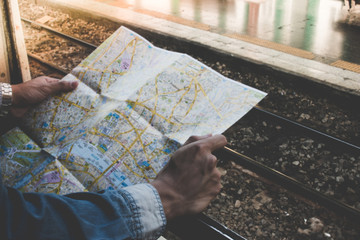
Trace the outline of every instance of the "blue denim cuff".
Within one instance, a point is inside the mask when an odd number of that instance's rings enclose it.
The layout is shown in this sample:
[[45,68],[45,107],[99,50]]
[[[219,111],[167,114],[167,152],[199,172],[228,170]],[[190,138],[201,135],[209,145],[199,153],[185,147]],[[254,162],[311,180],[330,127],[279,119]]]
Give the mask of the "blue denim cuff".
[[166,219],[163,207],[161,202],[160,197],[156,189],[152,185],[148,184],[137,184],[123,189],[129,199],[130,198],[135,204],[132,210],[134,213],[134,226],[137,239],[158,239],[165,229],[166,223]]

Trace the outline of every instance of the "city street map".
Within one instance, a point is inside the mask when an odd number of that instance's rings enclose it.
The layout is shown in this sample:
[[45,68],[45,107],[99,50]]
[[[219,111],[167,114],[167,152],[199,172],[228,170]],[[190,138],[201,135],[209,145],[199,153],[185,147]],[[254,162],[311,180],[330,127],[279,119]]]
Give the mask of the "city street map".
[[134,184],[151,181],[169,160],[171,156],[191,135],[220,134],[237,121],[264,97],[266,93],[226,78],[188,55],[165,50],[156,47],[139,35],[122,26],[65,77],[62,81],[80,81],[78,88],[72,92],[52,97],[29,111],[20,129],[16,128],[1,137],[0,144],[1,169],[4,183],[24,191],[53,192],[62,194],[79,191],[96,191],[104,189],[117,189]]

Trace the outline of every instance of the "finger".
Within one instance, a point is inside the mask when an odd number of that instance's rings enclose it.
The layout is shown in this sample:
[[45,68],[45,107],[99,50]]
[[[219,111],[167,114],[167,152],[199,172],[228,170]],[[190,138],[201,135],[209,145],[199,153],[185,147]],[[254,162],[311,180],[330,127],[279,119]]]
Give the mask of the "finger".
[[220,192],[222,187],[221,180],[221,175],[220,171],[216,168],[215,168],[212,173],[212,182],[213,186],[212,189],[213,190],[215,195],[216,195]]
[[217,157],[211,154],[210,153],[207,160],[207,164],[208,170],[211,172],[212,171],[216,168],[217,162]]
[[77,81],[53,81],[50,87],[51,87],[51,89],[52,93],[67,92],[71,91],[77,88],[79,84],[79,82]]
[[224,147],[227,143],[227,142],[226,138],[222,135],[217,135],[209,137],[205,139],[200,140],[203,141],[208,146],[211,152],[220,148]]
[[212,134],[206,134],[208,135],[198,136],[190,136],[189,139],[183,144],[186,145],[200,140],[205,139],[212,136]]

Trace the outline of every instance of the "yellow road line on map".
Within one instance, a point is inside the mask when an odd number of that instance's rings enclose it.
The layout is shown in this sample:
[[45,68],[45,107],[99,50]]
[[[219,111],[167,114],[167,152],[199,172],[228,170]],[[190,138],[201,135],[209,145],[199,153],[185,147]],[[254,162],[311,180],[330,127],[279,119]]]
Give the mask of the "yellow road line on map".
[[65,161],[68,161],[71,153],[74,146],[75,145],[71,145],[70,149],[67,154],[65,158]]
[[[99,54],[99,56],[91,63],[93,64],[89,64],[89,67],[94,66],[95,62],[96,64],[98,60],[100,60],[111,47],[114,42],[120,34],[122,32],[120,31],[119,31],[116,36],[114,36],[111,42],[112,43],[109,43],[108,47],[101,53],[103,54]],[[80,78],[79,78],[82,83],[83,81],[85,76],[88,70],[87,66],[84,72],[82,77]]]
[[[51,129],[56,128],[53,125],[54,120],[57,114],[58,109],[60,105],[62,102],[63,101],[59,101],[59,102],[55,108],[54,107],[54,112],[50,119],[50,123],[49,125]],[[53,142],[55,137],[55,133],[53,133],[51,138],[51,142]]]
[[[87,68],[87,70],[92,70],[90,71],[102,73],[104,71],[101,69],[97,69],[89,67],[82,66],[85,68]],[[117,75],[123,75],[127,72],[111,72],[112,74]],[[81,71],[80,73],[84,73],[85,75],[85,71]],[[80,75],[78,75],[78,79],[80,79]]]
[[[111,42],[110,44],[109,42],[109,46],[105,49],[104,50],[101,55],[100,53],[99,56],[91,63],[93,64],[89,64],[89,67],[94,66],[94,64],[104,56],[106,52],[110,49],[114,42],[120,34],[122,32],[120,31],[119,31],[116,36],[114,36]],[[83,82],[83,80],[88,70],[88,68],[85,69],[87,70],[85,70],[83,75],[80,80]]]
[[185,87],[184,87],[180,89],[173,91],[168,92],[164,92],[158,95],[161,96],[168,95],[180,92],[186,90],[187,90],[191,87],[187,86]]
[[[147,154],[146,149],[146,144],[145,146],[141,138],[141,137],[149,127],[152,124],[148,123],[148,125],[140,132],[142,133],[138,133],[137,129],[135,127],[131,122],[129,116],[128,118],[120,112],[118,112],[120,114],[121,114],[124,119],[126,119],[137,135],[137,137],[130,146],[129,149],[131,149],[136,142],[138,140],[140,143],[142,147],[142,148],[148,162],[149,160],[149,162],[153,159]],[[135,163],[140,169],[143,173],[145,175],[142,169],[137,163],[136,160]],[[131,155],[133,158],[135,161],[135,158]],[[116,111],[117,113],[117,109]]]
[[[100,89],[104,74],[107,70],[114,62],[118,60],[118,59],[130,46],[134,45],[134,48],[136,48],[136,44],[138,40],[138,39],[136,36],[134,39],[130,41],[127,45],[122,51],[122,52],[117,55],[104,69],[101,77],[98,84],[98,88]],[[133,43],[135,40],[135,44]],[[133,59],[133,55],[132,58],[130,59]],[[134,55],[134,50],[133,53]]]
[[198,88],[196,84],[194,84],[195,89],[194,92],[194,96],[193,100],[184,116],[185,117],[187,116],[192,109],[195,104],[196,98],[197,100],[198,92],[199,92]]
[[147,175],[146,177],[144,173],[144,176],[142,176],[133,171],[124,161],[123,164],[127,169],[128,167],[128,170],[136,176],[140,178],[147,178]]
[[54,190],[55,193],[59,193],[60,191],[61,185],[62,187],[63,179],[63,171],[59,168],[55,169],[57,170],[51,170],[54,171],[58,170],[58,171],[60,178],[60,182],[59,180],[58,185]]
[[71,162],[67,160],[62,160],[65,162],[66,164],[66,162],[76,166],[83,167],[84,167],[84,165],[76,162]]
[[[199,92],[197,84],[193,84],[195,85],[194,98],[187,111],[184,116],[185,117],[187,116],[192,109],[195,104],[196,99],[197,101],[198,92]],[[198,82],[196,81],[198,80],[194,79],[196,78],[189,75],[187,76],[191,77],[192,81]],[[204,70],[200,72],[197,76],[199,76],[204,72],[206,71]]]
[[50,122],[50,127],[52,127],[53,123],[54,120],[57,113],[57,110],[60,105],[62,102],[61,100],[60,100],[54,109],[54,112],[51,118],[49,119],[51,119]]
[[115,136],[114,134],[114,138],[116,138],[120,135],[127,134],[133,131],[133,129],[130,129],[124,132],[118,132]]
[[133,129],[137,136],[137,137],[133,143],[134,144],[130,145],[129,149],[131,149],[133,145],[134,145],[137,140],[139,141],[144,151],[145,157],[146,155],[147,160],[149,160],[149,156],[147,154],[145,150],[145,148],[143,143],[141,137],[148,128],[150,126],[150,122],[143,130],[140,134],[139,134],[137,130],[130,120],[130,118],[126,117],[123,113],[117,110],[114,111],[116,112],[122,116],[129,124]]
[[[191,81],[191,85],[193,81],[196,81],[197,83],[196,77],[199,77],[200,75],[206,71],[206,69],[202,70],[198,73],[198,70],[192,72],[197,73],[197,76],[192,76],[192,74],[189,74],[185,69],[189,67],[193,69],[189,64],[187,64],[181,69],[179,69],[175,67],[172,67],[176,70],[181,72],[185,74],[192,79]],[[195,84],[195,87],[194,98],[187,111],[184,116],[185,117],[187,116],[192,109],[194,105],[197,98],[198,92],[197,88],[197,84]],[[204,94],[205,96],[207,95],[205,94]],[[201,85],[200,86],[201,88]]]
[[158,86],[158,78],[161,73],[159,73],[155,78],[155,93],[154,106],[154,110],[150,113],[152,113],[152,116],[150,120],[149,119],[149,123],[153,123],[152,122],[155,116],[156,111],[158,104],[159,97]]
[[95,176],[89,172],[87,171],[89,171],[87,167],[86,169],[83,165],[82,167],[86,170],[74,169],[72,169],[67,167],[67,169],[71,172],[83,173],[90,176],[90,178],[95,179]]
[[32,119],[35,119],[38,115],[43,114],[50,113],[48,112],[52,112],[55,110],[53,109],[48,109],[50,110],[42,111],[37,111],[35,114],[34,118]]
[[[189,88],[182,94],[182,95],[179,100],[172,109],[171,113],[169,117],[169,121],[172,117],[173,118],[174,113],[177,107],[178,106],[179,106],[186,94],[190,91],[193,84],[194,80],[192,79],[187,87]],[[195,99],[196,97],[196,92],[194,97]],[[189,108],[188,111],[190,111]],[[190,108],[192,107],[191,105]]]
[[[116,142],[120,145],[125,149],[125,152],[128,152],[131,156],[131,153],[129,149],[121,142],[117,139],[104,134],[100,132],[95,128],[93,126],[93,132],[91,131],[90,130],[89,134],[105,137],[111,139],[111,140]],[[120,157],[118,158],[116,158],[118,159],[114,161],[118,161],[120,158]],[[120,156],[122,157],[123,155]]]
[[[185,90],[189,88],[187,87],[183,87],[183,88],[173,91],[160,93],[159,96],[165,96],[171,94],[177,93]],[[139,103],[143,104],[155,98],[155,96],[153,96],[143,101],[139,102],[137,98],[136,102],[136,106],[138,102]],[[142,88],[141,89],[142,91]],[[139,94],[140,96],[140,93]]]
[[[122,146],[125,150],[125,152],[109,165],[89,186],[89,188],[93,186],[101,177],[111,169],[114,165],[118,163],[118,162],[126,153],[127,152],[133,159],[136,165],[143,174],[145,176],[141,176],[146,178],[145,174],[140,166],[138,165],[134,156],[131,152],[130,150],[136,142],[138,140],[141,142],[140,136],[138,134],[136,138],[128,148],[124,145],[118,140],[104,134],[100,133],[97,129],[93,128],[93,130],[96,132],[92,133],[92,134],[110,138],[112,140],[116,142]],[[136,133],[135,127],[128,121],[133,128]],[[126,119],[121,112],[117,112],[120,114]],[[133,174],[137,175],[136,173],[131,170],[130,170]],[[145,149],[143,149],[145,154],[146,155]]]
[[[157,116],[161,118],[167,122],[174,125],[178,125],[178,123],[172,122],[171,122],[170,118],[172,118],[172,113],[169,118],[165,118],[165,117],[161,115],[156,112],[156,108],[158,103],[158,97],[166,94],[159,94],[158,91],[157,80],[160,74],[158,74],[155,78],[155,87],[156,91],[155,96],[142,102],[139,102],[127,101],[134,104],[134,107],[137,105],[145,108],[151,112],[152,113],[152,117],[150,118],[149,123],[151,123],[154,117]],[[143,104],[144,103],[147,101],[154,98],[155,98],[154,109],[150,109],[150,108]],[[141,87],[141,91],[143,90]],[[176,90],[175,92],[177,92]],[[139,94],[140,96],[140,93]]]
[[63,102],[65,102],[71,105],[81,109],[82,110],[83,110],[87,113],[92,111],[92,110],[79,105],[73,102],[66,99],[63,99]]
[[139,92],[136,99],[135,103],[130,101],[127,101],[128,105],[129,103],[131,104],[135,104],[133,105],[128,117],[130,118],[132,114],[135,110],[135,109],[137,102],[138,102],[143,90],[143,87],[141,87],[139,91],[137,92]]
[[75,92],[71,91],[67,93],[65,93],[63,98],[67,99]]
[[212,107],[216,112],[221,119],[223,118],[219,111],[218,110],[212,102],[208,97],[206,93],[199,82],[195,79],[196,83],[200,88],[201,92],[203,93],[205,97],[208,101]]
[[161,115],[157,113],[152,109],[145,105],[140,103],[137,103],[137,105],[142,107],[146,109],[160,118],[161,118],[167,122],[174,125],[181,125],[178,123],[173,122]]
[[94,66],[95,62],[96,64],[98,60],[102,58],[109,49],[110,49],[114,42],[117,38],[120,35],[121,31],[119,31],[116,36],[114,36],[111,42],[110,44],[109,42],[109,46],[105,49],[104,49],[103,53],[98,56],[93,62],[91,65],[88,66]]
[[[110,83],[113,73],[111,72],[109,72],[109,74],[106,88],[108,89],[110,85]],[[99,87],[100,89],[100,86]]]
[[[74,76],[78,79],[83,79],[84,76],[86,72],[86,70],[82,70],[84,71],[80,71],[77,73],[78,74]],[[85,66],[82,66],[82,64],[79,64],[79,66],[86,68]]]

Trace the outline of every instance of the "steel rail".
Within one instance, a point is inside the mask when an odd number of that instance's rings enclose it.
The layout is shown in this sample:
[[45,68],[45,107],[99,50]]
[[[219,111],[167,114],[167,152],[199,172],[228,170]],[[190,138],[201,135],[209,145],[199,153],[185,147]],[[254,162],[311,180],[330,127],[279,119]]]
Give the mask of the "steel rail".
[[67,75],[68,73],[69,72],[62,68],[61,68],[54,64],[44,60],[37,56],[29,52],[27,52],[28,57],[42,64],[47,66],[47,67],[57,71],[58,72],[64,74],[62,75]]
[[201,239],[212,240],[245,240],[247,239],[233,231],[209,217],[203,214],[199,214],[194,216],[188,216],[177,219],[168,223],[169,230],[175,234],[183,239],[190,240],[197,240]]
[[288,119],[284,117],[271,112],[270,111],[265,109],[258,105],[252,108],[260,113],[261,113],[278,120],[291,125],[296,126],[302,129],[305,129],[310,132],[316,135],[321,136],[326,139],[329,139],[335,142],[347,147],[347,148],[354,149],[358,151],[360,151],[360,146],[358,146],[354,144],[330,135],[320,131],[307,126],[292,120]]
[[[224,149],[217,151],[216,155],[221,159],[230,159],[241,165],[270,180],[290,191],[300,195],[333,211],[340,215],[345,216],[358,222],[360,222],[360,211],[346,204],[319,192],[309,187],[293,178],[254,160],[229,148],[225,147]],[[209,238],[205,239],[238,239],[243,240],[244,238],[236,233],[234,233],[221,224],[204,215],[200,215],[191,220],[187,219],[179,224],[170,224],[170,229],[175,231],[173,232],[181,235],[181,232],[185,232],[192,226],[190,225],[198,226],[197,229],[203,229],[203,232],[196,232],[196,228],[192,228],[194,236],[200,236],[209,233]],[[285,123],[308,131],[314,134],[333,141],[356,151],[360,150],[360,147],[354,144],[345,141],[304,125],[271,112],[259,106],[252,108],[258,112],[281,121]],[[82,45],[93,49],[97,47],[97,46],[54,30],[44,25],[28,20],[22,19],[22,20],[39,26],[57,35],[78,43]],[[45,61],[29,53],[30,57],[66,75],[67,71],[58,67],[54,64]],[[211,238],[211,236],[217,236],[217,238]],[[185,236],[189,239],[190,239],[190,236]]]
[[21,17],[21,19],[22,21],[32,25],[32,26],[36,26],[46,30],[54,34],[66,39],[73,41],[78,44],[83,46],[88,47],[92,49],[96,49],[98,46],[80,39],[63,33],[56,30],[50,27],[43,24],[38,23],[34,21]]
[[215,154],[220,160],[224,160],[226,161],[231,160],[244,167],[256,173],[260,176],[270,180],[275,183],[292,192],[312,201],[333,211],[340,215],[347,217],[360,223],[360,211],[344,203],[324,194],[313,189],[309,187],[295,179],[281,172],[267,166],[249,157],[235,151],[227,147],[220,150],[215,152]]

